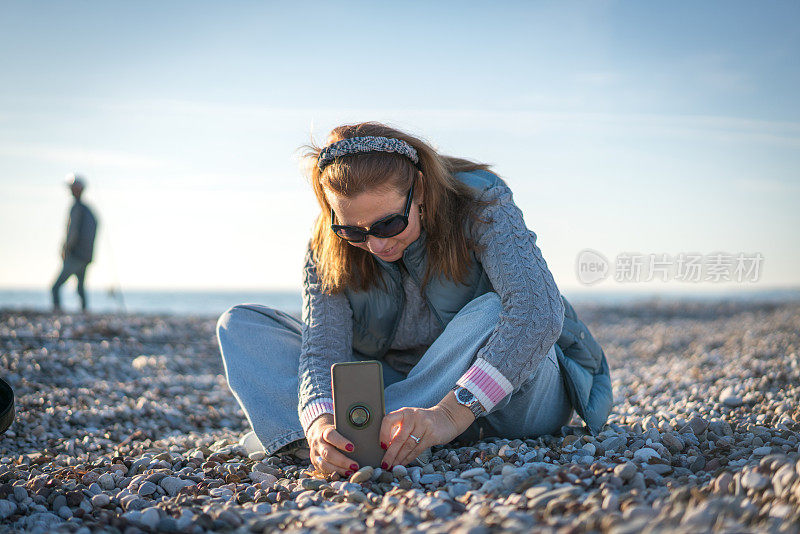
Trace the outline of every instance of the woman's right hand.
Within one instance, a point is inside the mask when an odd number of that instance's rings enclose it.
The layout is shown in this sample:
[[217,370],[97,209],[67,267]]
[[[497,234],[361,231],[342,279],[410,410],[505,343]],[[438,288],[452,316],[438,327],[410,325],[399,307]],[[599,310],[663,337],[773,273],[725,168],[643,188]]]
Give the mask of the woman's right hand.
[[348,477],[359,468],[358,464],[343,453],[354,451],[354,445],[335,430],[333,414],[323,414],[313,421],[307,432],[306,439],[309,445],[311,463],[321,472],[327,474],[337,473]]

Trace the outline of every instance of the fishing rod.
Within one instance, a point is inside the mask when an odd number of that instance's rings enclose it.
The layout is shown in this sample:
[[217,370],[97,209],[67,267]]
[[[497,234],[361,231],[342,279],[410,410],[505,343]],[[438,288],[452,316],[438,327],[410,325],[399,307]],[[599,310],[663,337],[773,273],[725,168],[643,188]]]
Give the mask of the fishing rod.
[[[104,234],[104,243],[108,252],[112,283],[105,293],[111,298],[117,302],[119,312],[126,313],[126,306],[118,274],[118,269],[111,238],[111,226],[110,219],[104,216],[103,225],[105,228],[98,229]],[[99,181],[92,184],[92,188],[95,192],[94,195],[100,205],[110,206],[105,202],[105,198],[102,192],[102,187],[98,186]],[[97,168],[95,164],[95,158],[94,153],[90,152],[87,159],[88,169],[94,176],[98,176]]]
[[127,312],[124,297],[119,279],[116,259],[112,245],[111,234],[111,225],[108,218],[104,224],[106,228],[104,232],[105,245],[110,259],[110,268],[112,276],[112,283],[107,292],[108,296],[117,301],[120,312],[125,313]]

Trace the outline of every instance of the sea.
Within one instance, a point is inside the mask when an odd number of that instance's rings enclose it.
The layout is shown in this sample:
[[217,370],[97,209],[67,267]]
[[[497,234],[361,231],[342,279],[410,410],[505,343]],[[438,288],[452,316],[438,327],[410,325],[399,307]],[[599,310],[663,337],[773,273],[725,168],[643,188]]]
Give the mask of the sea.
[[[231,291],[209,290],[132,290],[120,291],[90,290],[88,294],[89,308],[91,312],[110,313],[162,314],[200,316],[218,316],[232,306],[244,303],[256,303],[279,309],[298,316],[302,306],[301,294],[299,290],[239,290]],[[702,301],[718,301],[723,300],[777,302],[800,301],[800,287],[783,288],[690,292],[673,292],[565,290],[561,292],[573,305],[590,304],[610,305],[641,302]],[[49,289],[0,289],[0,310],[9,311],[25,310],[48,311],[52,308]],[[62,309],[66,312],[79,311],[79,301],[73,289],[68,285],[61,290]]]

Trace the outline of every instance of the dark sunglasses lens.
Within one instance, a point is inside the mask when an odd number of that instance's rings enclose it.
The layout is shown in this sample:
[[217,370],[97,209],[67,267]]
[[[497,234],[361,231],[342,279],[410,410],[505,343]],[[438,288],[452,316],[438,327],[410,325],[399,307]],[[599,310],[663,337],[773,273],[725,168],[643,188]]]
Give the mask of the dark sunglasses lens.
[[395,236],[404,231],[407,226],[407,221],[402,215],[396,215],[384,221],[375,224],[372,228],[372,233],[380,238],[386,238]]
[[366,237],[364,232],[355,229],[345,228],[338,228],[335,233],[340,237],[348,241],[357,242],[363,242]]

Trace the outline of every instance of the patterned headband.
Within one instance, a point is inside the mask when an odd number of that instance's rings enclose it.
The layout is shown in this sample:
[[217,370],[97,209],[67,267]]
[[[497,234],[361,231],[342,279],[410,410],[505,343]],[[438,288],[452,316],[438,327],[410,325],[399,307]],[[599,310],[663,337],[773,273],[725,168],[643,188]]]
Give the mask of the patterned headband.
[[405,141],[393,138],[374,136],[359,137],[347,138],[333,143],[327,146],[320,152],[317,163],[318,168],[321,171],[336,158],[350,154],[374,151],[391,152],[407,156],[416,166],[419,161],[418,155],[415,149]]

